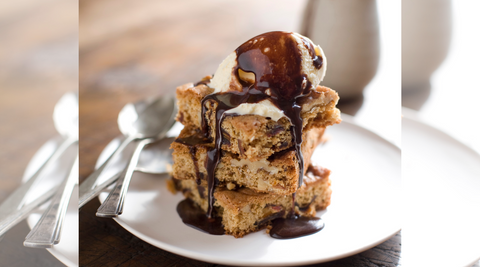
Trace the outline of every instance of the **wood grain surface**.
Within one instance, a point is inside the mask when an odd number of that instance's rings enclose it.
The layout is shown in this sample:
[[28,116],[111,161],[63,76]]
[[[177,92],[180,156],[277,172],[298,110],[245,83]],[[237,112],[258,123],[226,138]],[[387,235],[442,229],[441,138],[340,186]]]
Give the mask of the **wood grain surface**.
[[[84,179],[93,171],[94,165],[101,151],[112,139],[120,134],[116,122],[118,113],[125,104],[150,96],[173,93],[176,87],[185,83],[198,81],[204,76],[214,73],[219,63],[241,43],[260,33],[275,30],[298,31],[306,1],[222,1],[218,0],[204,1],[187,0],[183,1],[161,0],[134,1],[130,0],[82,0],[80,7],[80,181]],[[95,199],[80,210],[80,266],[220,266],[179,256],[152,246],[132,235],[112,220],[94,217],[100,202]],[[365,252],[341,260],[313,266],[400,266],[401,238],[398,234],[386,242]],[[341,106],[352,115],[362,106],[363,98]]]

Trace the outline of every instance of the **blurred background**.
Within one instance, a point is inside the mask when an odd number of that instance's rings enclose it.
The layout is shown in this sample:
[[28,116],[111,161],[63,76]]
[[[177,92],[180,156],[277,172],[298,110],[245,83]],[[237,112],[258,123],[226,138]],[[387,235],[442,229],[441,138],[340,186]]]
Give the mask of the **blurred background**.
[[[48,140],[58,135],[55,129],[52,116],[55,104],[64,93],[77,90],[78,86],[78,5],[76,0],[21,0],[19,1],[1,1],[0,6],[0,193],[0,203],[15,189],[19,186],[26,167],[35,152]],[[0,261],[2,266],[65,266],[44,249],[35,249],[23,247],[23,241],[30,230],[24,221],[8,232],[0,243]]]
[[[402,230],[403,262],[407,267],[412,264],[438,266],[479,266],[480,250],[480,193],[480,157],[473,151],[480,152],[480,108],[478,101],[480,94],[478,79],[480,54],[480,40],[478,31],[480,2],[470,0],[458,1],[442,0],[402,0],[402,105],[408,108],[401,112],[406,116],[402,128],[402,182],[404,197],[404,225]],[[443,132],[429,128],[425,125],[433,126]],[[412,123],[412,118],[421,123]],[[453,139],[443,134],[449,134]]]
[[460,1],[438,0],[428,0],[420,1],[404,0],[402,8],[408,12],[403,12],[402,21],[403,25],[402,38],[402,69],[403,73],[402,102],[403,106],[420,111],[420,116],[436,127],[460,140],[480,152],[480,118],[480,107],[477,102],[480,97],[480,85],[478,81],[478,73],[480,73],[480,67],[477,63],[480,59],[480,40],[477,27],[480,23],[480,19],[476,11],[480,9],[480,2],[470,0]]

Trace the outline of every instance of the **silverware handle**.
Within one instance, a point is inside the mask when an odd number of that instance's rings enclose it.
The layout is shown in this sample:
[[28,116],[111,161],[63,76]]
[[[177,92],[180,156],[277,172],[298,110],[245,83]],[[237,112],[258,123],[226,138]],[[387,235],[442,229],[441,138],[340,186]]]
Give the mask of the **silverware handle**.
[[32,211],[39,206],[51,198],[56,190],[56,186],[44,194],[30,203],[24,206],[20,209],[12,213],[2,220],[0,222],[0,237],[2,236],[13,227],[27,217],[30,213]]
[[59,242],[60,235],[60,231],[65,215],[72,192],[78,178],[78,154],[68,176],[58,189],[49,206],[35,226],[26,237],[23,246],[35,248],[51,248],[55,244]]
[[74,138],[66,138],[60,145],[45,163],[31,176],[29,180],[14,191],[0,206],[0,220],[8,216],[20,208],[25,204],[25,197],[28,192],[36,183],[42,172],[45,169],[58,159],[65,151],[69,147],[78,140]]
[[99,217],[105,217],[109,218],[116,217],[123,213],[123,206],[125,199],[126,194],[128,190],[129,185],[139,159],[141,152],[146,145],[154,141],[154,139],[145,139],[140,141],[137,146],[128,165],[125,170],[119,178],[114,188],[102,204],[98,209],[96,215]]
[[108,164],[110,160],[120,154],[125,148],[128,144],[132,142],[135,138],[131,136],[127,136],[122,142],[119,146],[102,165],[89,176],[84,182],[80,184],[79,189],[79,208],[83,207],[86,203],[96,196],[92,196],[92,191],[95,187],[98,179],[100,175]]
[[122,173],[117,173],[117,174],[110,178],[106,181],[99,185],[98,185],[88,192],[81,197],[83,198],[79,200],[79,208],[83,207],[83,205],[87,203],[91,200],[99,195],[106,188],[112,184],[116,181],[117,181],[121,174]]

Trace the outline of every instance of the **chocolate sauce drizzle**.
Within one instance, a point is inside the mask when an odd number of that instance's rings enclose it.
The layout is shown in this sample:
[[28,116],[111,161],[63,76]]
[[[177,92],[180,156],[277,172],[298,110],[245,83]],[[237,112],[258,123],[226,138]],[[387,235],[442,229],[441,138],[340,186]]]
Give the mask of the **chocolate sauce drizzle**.
[[210,84],[211,77],[213,77],[213,75],[211,76],[207,76],[203,78],[202,79],[202,80],[194,84],[194,88],[195,87],[199,85],[204,85],[208,86],[209,82]]
[[196,134],[196,135],[189,136],[184,138],[178,138],[174,141],[185,145],[189,146],[189,151],[192,161],[193,161],[196,175],[196,181],[197,185],[200,185],[203,177],[203,173],[200,173],[197,158],[196,160],[197,145],[203,145],[210,142],[208,138],[204,138],[204,136],[200,134]]
[[318,195],[314,195],[314,196],[310,202],[311,203],[309,203],[303,207],[300,207],[298,203],[295,203],[295,207],[296,205],[301,212],[306,212],[314,202],[317,196]]
[[[236,48],[237,64],[232,73],[238,81],[236,90],[208,95],[202,100],[202,125],[203,137],[196,136],[189,139],[183,139],[178,142],[192,146],[214,142],[214,147],[208,149],[206,166],[208,186],[207,190],[208,202],[207,218],[213,219],[213,212],[215,181],[215,171],[221,156],[221,146],[223,142],[223,136],[221,126],[224,119],[225,112],[244,103],[256,103],[267,100],[279,108],[290,121],[293,140],[295,144],[293,148],[299,163],[299,187],[303,184],[304,161],[301,149],[303,121],[301,115],[301,99],[309,96],[313,86],[302,71],[302,59],[298,44],[292,33],[284,32],[270,32],[255,37]],[[287,219],[277,219],[274,225],[284,225],[289,228],[293,221],[298,221],[309,229],[319,224],[310,223],[308,219],[298,219],[292,211]],[[301,38],[313,61],[315,68],[320,69],[324,63],[322,57],[316,55],[313,45],[308,41]],[[206,118],[207,106],[215,106],[214,136],[210,136]],[[253,81],[242,76],[239,72],[254,74],[255,80]],[[296,225],[291,231],[298,233]],[[293,212],[295,205],[295,193],[293,199]],[[208,84],[202,80],[199,84]]]

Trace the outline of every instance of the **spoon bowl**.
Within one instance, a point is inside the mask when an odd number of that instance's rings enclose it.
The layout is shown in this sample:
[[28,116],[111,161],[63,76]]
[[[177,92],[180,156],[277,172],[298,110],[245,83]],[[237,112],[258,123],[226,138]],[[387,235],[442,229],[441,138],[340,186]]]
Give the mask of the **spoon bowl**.
[[[119,155],[129,144],[135,140],[146,139],[156,140],[164,136],[174,123],[177,110],[175,98],[171,97],[161,97],[154,99],[149,99],[133,104],[127,104],[119,114],[118,121],[119,129],[126,137],[117,148],[103,164],[95,171],[80,185],[79,190],[80,199],[79,200],[79,209],[91,199],[93,195],[100,188],[93,189],[98,186],[104,187],[107,185],[98,181],[101,174],[111,160]],[[129,186],[127,181],[126,186]],[[145,146],[147,143],[143,143]]]
[[137,165],[135,170],[145,173],[158,174],[167,173],[169,170],[169,166],[173,165],[172,152],[170,148],[171,143],[176,139],[174,138],[165,138],[154,143],[144,149],[141,154]]
[[78,94],[70,92],[63,95],[61,99],[60,99],[55,106],[53,116],[54,125],[56,129],[61,135],[65,137],[72,136],[78,138]]
[[172,122],[172,119],[177,112],[175,102],[172,98],[162,97],[161,98],[151,99],[140,101],[134,104],[130,103],[123,108],[119,114],[118,123],[120,131],[126,136],[134,136],[138,139],[143,138],[153,138],[165,133],[165,126]]

